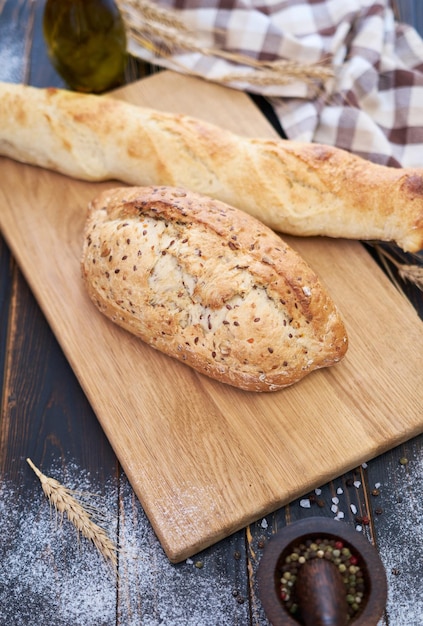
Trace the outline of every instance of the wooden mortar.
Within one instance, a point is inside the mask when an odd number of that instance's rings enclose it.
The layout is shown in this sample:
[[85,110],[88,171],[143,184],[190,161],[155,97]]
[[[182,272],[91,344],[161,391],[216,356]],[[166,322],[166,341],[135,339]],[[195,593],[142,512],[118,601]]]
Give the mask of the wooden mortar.
[[[327,518],[314,517],[292,523],[278,533],[269,541],[259,565],[258,572],[259,595],[267,617],[273,626],[347,626],[376,626],[385,608],[387,596],[387,582],[384,567],[376,550],[366,538],[345,523]],[[317,558],[309,559],[299,570],[295,586],[301,615],[298,619],[289,613],[280,598],[280,568],[286,557],[296,546],[309,540],[313,541],[318,538],[341,541],[357,556],[364,576],[365,590],[360,608],[352,618],[348,619],[345,587],[338,569],[332,562]]]

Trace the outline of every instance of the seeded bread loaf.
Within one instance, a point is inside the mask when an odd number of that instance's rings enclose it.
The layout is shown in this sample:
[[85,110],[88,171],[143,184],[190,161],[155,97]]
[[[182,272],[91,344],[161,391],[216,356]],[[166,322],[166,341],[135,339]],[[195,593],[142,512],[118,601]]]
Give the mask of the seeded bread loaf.
[[406,251],[417,251],[423,247],[423,170],[396,169],[374,164],[336,148],[321,145],[269,139],[249,139],[191,117],[163,113],[106,97],[73,93],[65,90],[47,89],[0,83],[0,154],[28,163],[59,171],[70,176],[91,181],[114,179],[133,185],[170,185],[184,187],[231,204],[253,215],[276,231],[300,236],[319,235],[367,240],[394,241]]
[[89,295],[100,310],[113,321],[157,349],[184,362],[205,375],[240,388],[253,391],[274,391],[293,384],[315,369],[333,365],[344,356],[348,344],[346,330],[335,305],[315,274],[301,257],[283,242],[279,236],[249,215],[218,201],[181,189],[165,187],[119,188],[106,191],[91,203],[86,227],[82,261],[82,273]]

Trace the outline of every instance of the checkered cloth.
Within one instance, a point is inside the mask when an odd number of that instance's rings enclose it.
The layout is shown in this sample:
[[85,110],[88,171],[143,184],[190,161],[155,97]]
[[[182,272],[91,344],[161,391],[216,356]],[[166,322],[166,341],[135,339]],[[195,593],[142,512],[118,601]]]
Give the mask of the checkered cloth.
[[[198,34],[204,48],[212,47],[262,60],[285,59],[308,65],[325,62],[333,69],[335,77],[326,82],[324,91],[316,95],[301,79],[283,85],[256,85],[238,81],[230,86],[262,95],[268,98],[288,138],[303,141],[335,145],[376,162],[392,166],[423,167],[423,41],[412,27],[396,22],[389,0],[206,0],[157,0],[155,6],[176,10],[188,28]],[[223,75],[244,69],[227,60],[193,51],[178,50],[169,58],[157,58],[152,51],[140,46],[130,37],[130,51],[141,58],[174,70],[197,74],[217,82]]]

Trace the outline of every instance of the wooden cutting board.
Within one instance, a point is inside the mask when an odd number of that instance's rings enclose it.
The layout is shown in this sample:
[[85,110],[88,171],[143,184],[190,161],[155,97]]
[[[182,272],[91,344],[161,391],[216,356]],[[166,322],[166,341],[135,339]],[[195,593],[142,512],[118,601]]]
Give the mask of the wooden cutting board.
[[[157,352],[105,319],[88,300],[80,279],[79,261],[87,202],[113,183],[89,184],[3,158],[0,162],[0,224],[4,235],[60,343],[155,530],[169,559],[178,562],[342,473],[423,431],[422,367],[423,327],[411,305],[398,293],[359,243],[340,240],[287,238],[320,275],[343,313],[351,343],[345,360],[333,368],[312,373],[299,384],[274,394],[251,394],[218,383]],[[119,91],[116,95],[129,101],[166,110],[191,114],[249,136],[274,136],[274,131],[245,94],[165,71]]]

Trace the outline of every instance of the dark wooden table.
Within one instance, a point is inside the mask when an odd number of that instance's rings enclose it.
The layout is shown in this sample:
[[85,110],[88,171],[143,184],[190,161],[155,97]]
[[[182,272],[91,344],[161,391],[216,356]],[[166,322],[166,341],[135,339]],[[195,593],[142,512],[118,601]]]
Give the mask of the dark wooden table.
[[[169,564],[135,496],[72,371],[6,245],[0,237],[0,368],[2,382],[0,435],[0,625],[63,626],[159,625],[208,626],[268,624],[258,597],[256,570],[267,541],[276,530],[298,519],[314,516],[333,517],[336,505],[345,517],[339,523],[362,527],[361,531],[377,548],[386,569],[388,581],[387,611],[380,623],[386,626],[421,626],[423,622],[422,552],[423,540],[423,435],[326,484],[308,500],[309,508],[296,501],[181,564]],[[0,80],[41,86],[65,86],[49,62],[42,35],[43,0],[0,0]],[[121,546],[117,578],[89,541],[79,537],[70,522],[55,515],[43,494],[38,480],[26,462],[28,456],[46,473],[75,491],[92,494],[84,497],[106,516],[102,523]],[[402,18],[423,26],[420,0],[397,2]],[[423,293],[411,285],[401,285],[423,319]],[[132,63],[127,81],[141,77],[145,69],[142,64]]]

